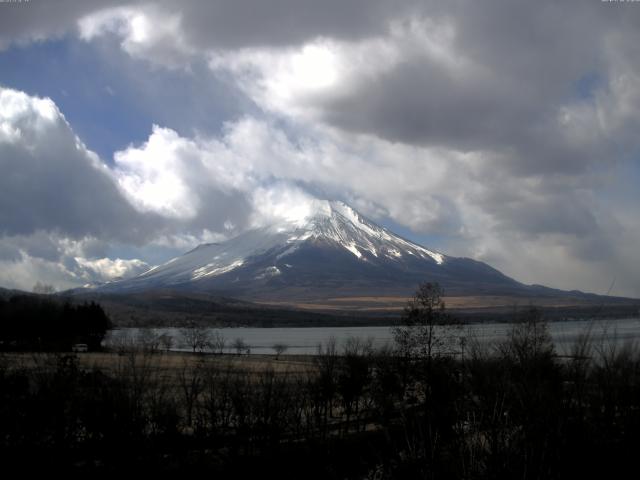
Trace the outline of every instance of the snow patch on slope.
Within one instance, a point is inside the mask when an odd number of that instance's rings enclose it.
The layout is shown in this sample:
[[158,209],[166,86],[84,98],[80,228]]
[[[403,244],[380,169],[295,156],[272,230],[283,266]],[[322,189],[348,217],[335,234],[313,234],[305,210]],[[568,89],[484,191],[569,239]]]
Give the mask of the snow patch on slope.
[[224,273],[228,272],[243,265],[245,260],[237,260],[226,266],[217,266],[216,264],[212,263],[200,268],[195,269],[191,277],[192,280],[196,280],[204,277],[220,275]]
[[355,243],[351,242],[350,244],[344,245],[343,246],[352,253],[358,258],[362,258],[362,255],[356,247]]

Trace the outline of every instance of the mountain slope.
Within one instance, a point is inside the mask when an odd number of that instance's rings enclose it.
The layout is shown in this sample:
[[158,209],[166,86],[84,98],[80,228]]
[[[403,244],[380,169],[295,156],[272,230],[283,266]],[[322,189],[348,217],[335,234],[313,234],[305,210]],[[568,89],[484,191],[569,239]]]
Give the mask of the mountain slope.
[[438,281],[449,295],[502,295],[526,294],[530,288],[504,275],[486,264],[465,258],[451,257],[411,242],[370,221],[342,202],[316,201],[310,212],[283,223],[249,231],[235,238],[219,244],[206,244],[132,279],[111,283],[99,289],[108,292],[135,292],[164,288],[211,292],[253,299],[286,300],[353,296],[362,295],[410,295],[420,281]]

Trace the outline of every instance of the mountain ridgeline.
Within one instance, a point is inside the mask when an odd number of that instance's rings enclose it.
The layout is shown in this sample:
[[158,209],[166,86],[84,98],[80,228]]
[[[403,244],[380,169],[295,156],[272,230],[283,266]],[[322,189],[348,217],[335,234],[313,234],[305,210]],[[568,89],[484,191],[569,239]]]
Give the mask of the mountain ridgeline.
[[162,289],[190,292],[205,292],[261,301],[268,300],[290,302],[343,297],[410,296],[418,284],[426,281],[439,283],[449,295],[488,295],[529,296],[540,294],[566,293],[543,287],[524,285],[484,263],[467,258],[452,257],[411,242],[372,222],[342,202],[316,201],[309,212],[297,219],[248,231],[237,237],[221,243],[201,245],[189,252],[134,278],[103,285],[99,290],[104,293],[133,293]]

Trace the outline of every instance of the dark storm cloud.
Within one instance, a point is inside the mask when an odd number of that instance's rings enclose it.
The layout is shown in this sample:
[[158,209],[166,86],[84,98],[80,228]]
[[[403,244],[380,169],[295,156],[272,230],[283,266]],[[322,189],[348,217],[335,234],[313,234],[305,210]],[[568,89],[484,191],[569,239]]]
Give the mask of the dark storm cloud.
[[32,0],[28,2],[0,2],[0,50],[7,47],[13,43],[23,44],[32,41],[45,40],[51,37],[63,35],[74,28],[78,18],[96,11],[101,8],[110,7],[125,3],[119,0]]
[[[454,2],[423,10],[433,21],[448,24],[452,30],[451,38],[432,39],[443,48],[435,55],[409,42],[404,51],[405,58],[394,67],[377,75],[363,75],[327,94],[309,100],[324,121],[354,132],[373,134],[392,141],[428,146],[436,145],[466,151],[493,151],[509,158],[503,167],[513,169],[516,174],[555,172],[580,172],[593,161],[607,161],[611,145],[596,144],[593,139],[601,134],[596,123],[587,135],[588,141],[576,142],[562,123],[562,107],[589,103],[593,94],[611,94],[609,84],[622,74],[611,62],[612,50],[623,51],[636,44],[637,34],[629,17],[640,19],[640,9],[613,10],[605,8],[598,2],[535,2]],[[593,91],[579,92],[579,82],[596,72],[603,76],[603,84],[594,86]],[[428,24],[424,34],[430,35]]]
[[0,95],[3,111],[0,115],[5,130],[0,146],[0,168],[4,173],[0,180],[0,233],[7,235],[29,234],[42,230],[62,232],[74,238],[93,236],[137,242],[144,241],[161,224],[158,218],[143,217],[125,200],[106,170],[80,143],[51,101],[33,98],[13,90],[1,89]]
[[420,1],[406,1],[393,4],[382,0],[329,0],[321,2],[313,0],[275,0],[267,1],[245,0],[189,0],[177,2],[169,0],[148,1],[106,0],[33,0],[17,5],[0,5],[0,47],[13,42],[23,42],[42,39],[63,34],[74,28],[76,21],[86,15],[112,7],[129,6],[140,8],[150,8],[159,7],[170,12],[180,13],[188,41],[198,48],[237,48],[270,45],[274,46],[295,45],[319,36],[330,37],[350,40],[365,37],[384,28],[390,16],[407,14],[417,9]]
[[349,40],[363,38],[385,28],[390,16],[409,14],[416,9],[417,1],[391,2],[380,0],[329,0],[325,1],[309,0],[278,0],[266,1],[244,0],[196,0],[182,3],[178,6],[175,2],[163,1],[158,3],[170,10],[179,10],[188,40],[199,48],[230,49],[250,47],[298,45],[316,37],[328,37]]
[[[515,200],[509,199],[505,196],[496,195],[496,201],[488,207],[506,228],[528,235],[545,234],[566,234],[578,236],[585,236],[597,231],[599,227],[595,213],[579,197],[556,193],[552,195],[540,196],[536,195]],[[521,214],[525,211],[526,215]]]

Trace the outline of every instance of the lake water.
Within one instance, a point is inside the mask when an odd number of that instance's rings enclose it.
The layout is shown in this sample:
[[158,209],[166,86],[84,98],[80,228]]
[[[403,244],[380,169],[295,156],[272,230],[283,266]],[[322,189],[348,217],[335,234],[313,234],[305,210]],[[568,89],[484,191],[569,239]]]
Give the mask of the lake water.
[[[339,352],[350,337],[371,341],[374,347],[380,347],[393,342],[391,327],[376,327],[319,327],[297,328],[224,328],[210,329],[211,333],[217,332],[223,336],[227,344],[226,352],[236,351],[230,345],[237,339],[242,339],[252,354],[274,354],[273,346],[279,343],[287,346],[286,354],[315,354],[319,344],[326,344],[332,337],[336,339]],[[640,342],[640,319],[626,319],[552,322],[548,326],[559,355],[570,354],[572,347],[580,336],[590,332],[594,347],[620,345]],[[506,339],[513,325],[506,323],[484,323],[458,327],[455,331],[447,330],[448,334],[469,339],[474,338],[482,345],[490,346]],[[184,342],[182,330],[178,328],[141,329],[127,328],[112,331],[105,341],[105,345],[114,345],[123,341],[133,341],[151,333],[158,335],[165,334],[173,338],[172,350],[185,351],[191,350]],[[459,341],[453,341],[452,351],[459,350]]]

